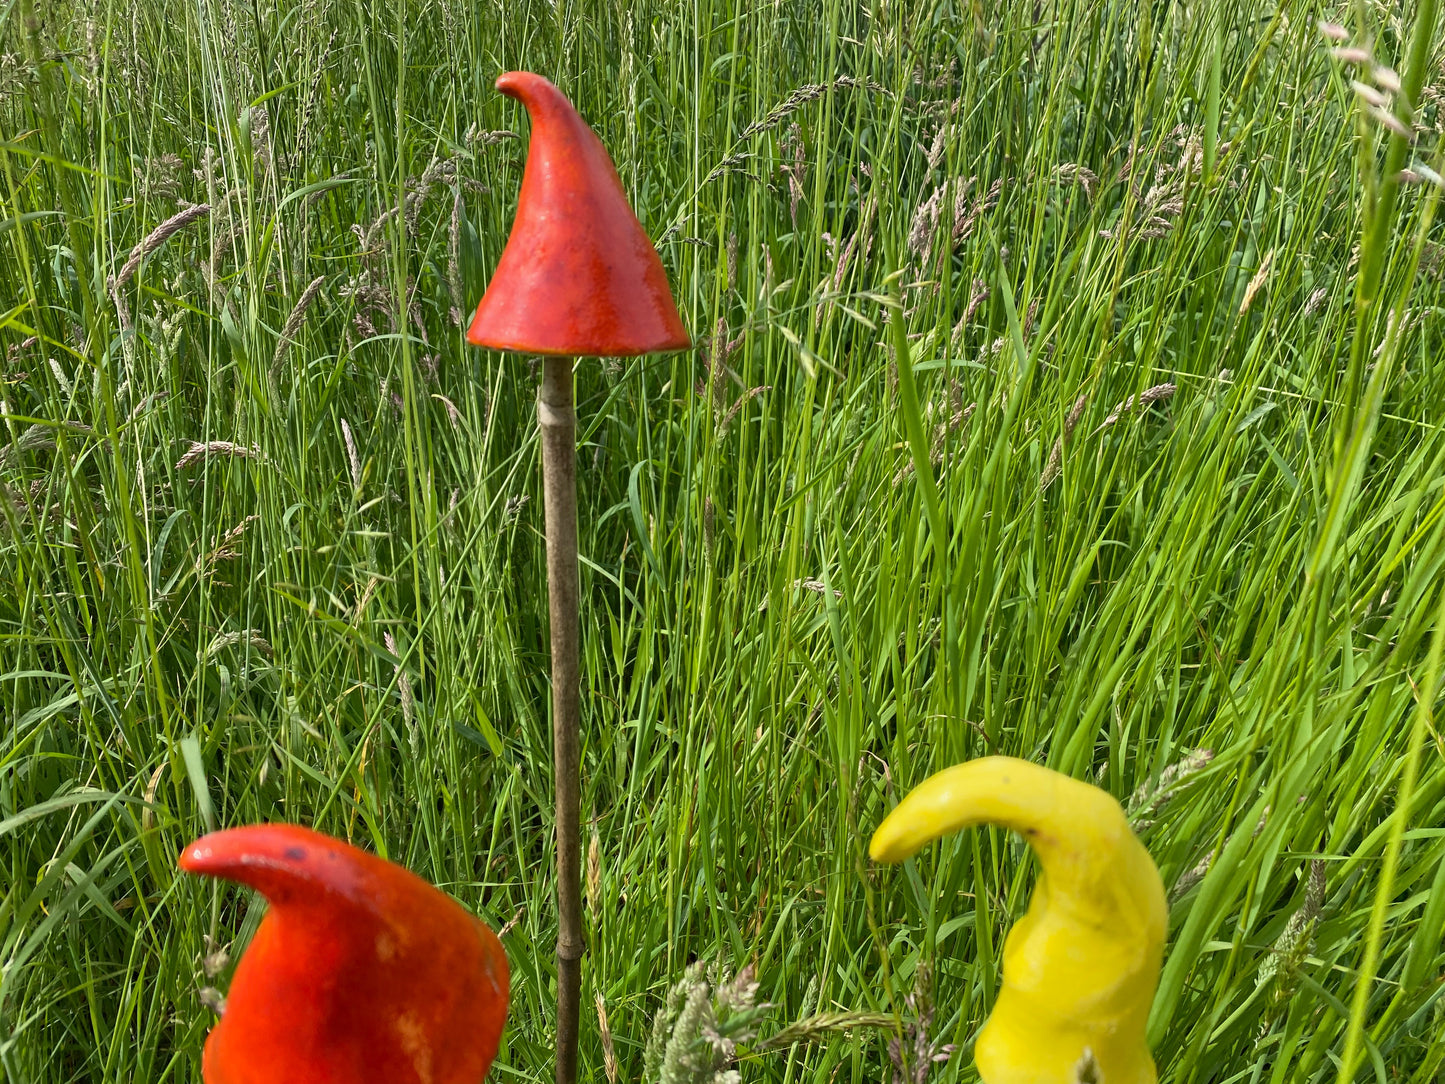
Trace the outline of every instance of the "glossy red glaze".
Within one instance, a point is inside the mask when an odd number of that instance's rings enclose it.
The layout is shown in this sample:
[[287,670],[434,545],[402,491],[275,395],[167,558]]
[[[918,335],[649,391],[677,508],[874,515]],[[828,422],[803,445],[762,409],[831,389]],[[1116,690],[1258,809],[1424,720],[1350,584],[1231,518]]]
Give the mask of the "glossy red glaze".
[[605,146],[551,81],[529,72],[510,72],[496,80],[498,90],[523,102],[532,119],[532,136],[512,233],[467,333],[473,345],[520,352],[561,355],[622,356],[686,349],[691,343],[674,303],[660,259],[630,206]]
[[407,870],[328,836],[298,826],[277,824],[246,827],[211,833],[187,847],[178,860],[182,870],[244,883],[262,892],[272,904],[239,963],[227,993],[225,1013],[207,1038],[202,1061],[206,1084],[479,1084],[495,1056],[508,1005],[509,966],[495,934],[448,896]]

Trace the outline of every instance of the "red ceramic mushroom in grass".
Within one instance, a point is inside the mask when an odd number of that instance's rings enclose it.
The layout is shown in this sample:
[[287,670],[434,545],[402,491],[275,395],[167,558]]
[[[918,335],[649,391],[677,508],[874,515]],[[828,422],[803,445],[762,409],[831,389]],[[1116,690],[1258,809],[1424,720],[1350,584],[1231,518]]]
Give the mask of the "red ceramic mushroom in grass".
[[497,936],[448,896],[408,870],[316,831],[277,823],[219,831],[193,842],[178,859],[184,871],[245,883],[265,895],[271,905],[234,972],[222,1018],[207,1037],[202,1074],[207,1084],[479,1084],[496,1053],[508,1005],[509,968]]
[[509,72],[497,78],[496,89],[521,101],[530,114],[533,130],[512,233],[467,333],[472,345],[521,353],[566,356],[627,356],[687,349],[691,344],[672,297],[664,269],[649,238],[632,211],[615,168],[603,144],[562,93],[546,78],[527,72]]
[[544,356],[538,407],[542,443],[548,571],[556,793],[559,931],[557,951],[558,1005],[556,1081],[568,1084],[575,1080],[582,938],[578,776],[579,746],[579,644],[573,356],[626,356],[687,349],[691,342],[676,309],[661,262],[630,206],[613,163],[600,140],[552,82],[532,73],[510,72],[497,79],[498,90],[523,102],[532,119],[532,137],[512,233],[467,334],[472,345]]

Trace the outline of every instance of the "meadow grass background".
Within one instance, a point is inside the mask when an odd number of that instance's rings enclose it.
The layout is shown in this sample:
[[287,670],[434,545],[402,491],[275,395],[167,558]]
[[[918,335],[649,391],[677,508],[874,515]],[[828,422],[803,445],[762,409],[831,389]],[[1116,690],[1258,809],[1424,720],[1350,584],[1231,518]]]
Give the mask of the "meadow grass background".
[[[525,67],[554,79],[603,137],[668,269],[697,350],[579,365],[587,955],[583,1007],[603,1006],[622,1081],[639,1079],[652,1013],[692,959],[756,965],[771,1032],[822,1011],[896,1011],[931,966],[934,1040],[961,1046],[932,1079],[975,1080],[969,1045],[995,997],[1002,936],[1026,905],[1035,870],[1021,842],[992,829],[962,834],[894,871],[868,868],[866,837],[899,796],[935,769],[991,751],[1027,757],[1103,786],[1128,804],[1172,894],[1171,941],[1150,1031],[1165,1081],[1438,1080],[1445,1051],[1445,741],[1434,718],[1445,538],[1445,370],[1438,317],[1445,257],[1431,226],[1442,94],[1436,0],[1411,5],[1236,2],[617,2],[9,0],[0,5],[0,719],[0,1064],[13,1082],[198,1080],[212,944],[237,953],[262,913],[247,894],[176,876],[174,855],[206,828],[277,818],[311,823],[409,865],[507,933],[514,1001],[496,1081],[550,1079],[553,959],[550,738],[534,364],[465,347],[461,330],[507,237],[528,140],[524,112],[490,88],[499,71]],[[886,1030],[855,1029],[744,1057],[745,1081],[886,1080]],[[1416,91],[1414,148],[1368,112],[1390,77],[1333,57],[1316,19],[1336,19]],[[580,1055],[592,1078],[605,1079],[602,1022],[588,1015]]]

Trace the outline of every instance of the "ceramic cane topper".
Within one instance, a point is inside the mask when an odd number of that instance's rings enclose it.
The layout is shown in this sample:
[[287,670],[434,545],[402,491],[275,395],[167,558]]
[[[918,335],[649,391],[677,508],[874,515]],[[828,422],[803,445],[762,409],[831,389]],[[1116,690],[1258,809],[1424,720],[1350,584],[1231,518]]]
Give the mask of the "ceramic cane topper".
[[274,823],[214,832],[189,845],[178,859],[182,870],[246,884],[262,893],[271,905],[235,970],[222,1017],[206,1039],[202,1074],[207,1084],[479,1084],[496,1054],[508,1004],[510,970],[496,935],[449,897],[410,871],[330,837],[299,826]]
[[541,435],[548,573],[556,798],[559,930],[558,945],[557,1082],[571,1084],[575,1077],[582,937],[578,776],[580,711],[575,428],[573,358],[577,356],[626,356],[687,349],[690,345],[658,256],[630,206],[607,150],[563,94],[543,76],[513,71],[497,79],[497,90],[522,102],[531,117],[532,135],[512,233],[469,329],[467,339],[476,346],[543,356],[538,404]]
[[524,104],[532,121],[531,141],[511,235],[467,333],[472,345],[520,353],[565,356],[626,356],[688,349],[691,343],[673,300],[661,261],[629,204],[615,168],[603,144],[562,93],[546,78],[527,72],[511,72],[498,77],[496,89]]
[[1153,860],[1132,831],[1118,802],[1104,791],[1032,763],[1007,757],[988,757],[940,771],[909,793],[884,821],[872,838],[869,855],[878,862],[899,863],[942,835],[981,824],[999,824],[1023,835],[1043,866],[1026,915],[1011,928],[1004,947],[1002,987],[993,1012],[979,1034],[974,1052],[984,1084],[1076,1084],[1085,1080],[1111,1084],[1154,1084],[1157,1076],[1144,1034],[1160,971],[1168,914],[1162,881]]

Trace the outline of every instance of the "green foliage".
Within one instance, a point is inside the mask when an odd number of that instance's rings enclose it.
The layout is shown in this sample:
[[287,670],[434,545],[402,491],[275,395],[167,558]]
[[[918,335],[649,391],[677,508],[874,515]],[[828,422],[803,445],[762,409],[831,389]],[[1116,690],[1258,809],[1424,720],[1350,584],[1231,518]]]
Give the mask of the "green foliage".
[[[1152,1033],[1164,1081],[1435,1080],[1445,1059],[1445,755],[1432,650],[1445,562],[1445,360],[1439,318],[1445,257],[1434,221],[1442,81],[1435,6],[1053,0],[1024,4],[699,0],[695,3],[16,0],[0,9],[0,1051],[14,1082],[195,1080],[212,1004],[262,913],[248,895],[175,876],[174,855],[208,825],[292,819],[353,839],[434,879],[500,930],[513,964],[514,1002],[496,1079],[550,1079],[554,926],[544,564],[530,365],[465,347],[460,330],[505,242],[526,151],[526,118],[489,86],[498,71],[522,66],[553,77],[600,132],[669,271],[697,351],[579,366],[585,816],[597,842],[589,875],[582,1064],[640,1080],[650,1022],[690,959],[747,961],[778,1020],[813,1021],[808,1041],[758,1051],[737,1067],[748,1081],[878,1081],[889,1074],[888,1040],[859,1022],[890,1016],[902,1052],[907,990],[932,966],[935,1041],[959,1047],[929,1080],[975,1080],[970,1046],[996,991],[1001,938],[1026,903],[1034,872],[1022,844],[992,830],[962,834],[893,872],[867,868],[866,837],[903,791],[940,767],[990,751],[1033,758],[1129,798],[1172,896],[1171,937]],[[1339,43],[1320,35],[1317,16],[1348,24]]]

